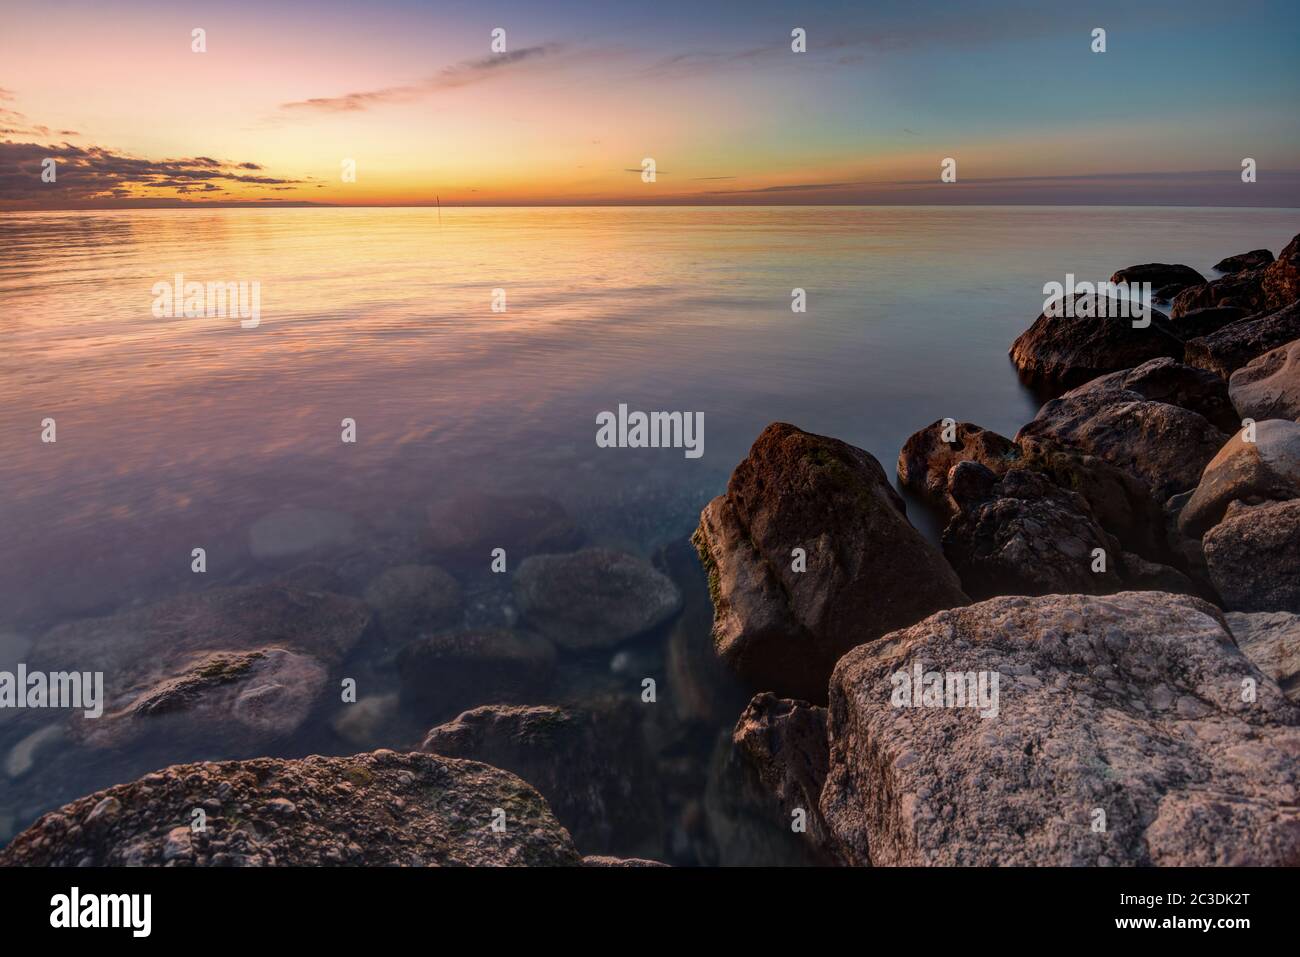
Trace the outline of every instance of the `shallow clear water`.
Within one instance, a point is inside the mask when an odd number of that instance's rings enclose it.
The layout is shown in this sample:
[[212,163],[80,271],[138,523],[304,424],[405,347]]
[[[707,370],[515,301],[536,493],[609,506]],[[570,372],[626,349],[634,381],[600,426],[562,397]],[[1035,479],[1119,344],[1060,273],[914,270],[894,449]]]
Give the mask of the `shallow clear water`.
[[[866,447],[892,472],[899,447],[911,432],[945,415],[1012,434],[1037,408],[1005,357],[1007,347],[1041,310],[1045,281],[1104,280],[1118,267],[1148,261],[1183,262],[1204,271],[1225,255],[1263,246],[1276,251],[1300,229],[1295,210],[1008,208],[241,209],[0,215],[0,463],[0,667],[11,667],[28,641],[56,623],[221,583],[253,581],[273,568],[250,551],[250,528],[267,514],[290,506],[342,513],[355,525],[350,547],[419,536],[427,508],[467,490],[547,494],[563,503],[593,542],[650,556],[658,546],[684,538],[765,423],[780,419]],[[632,409],[703,412],[704,455],[691,460],[678,449],[601,449],[595,444],[596,414],[624,403]],[[190,280],[261,283],[261,325],[244,330],[236,318],[154,318],[152,287],[178,273]],[[85,777],[35,770],[0,783],[0,817],[21,826],[35,811],[139,772],[124,756],[80,762]],[[190,549],[207,547],[209,575],[190,575]],[[345,748],[322,738],[296,742],[289,750]],[[56,419],[58,442],[41,443],[41,420]],[[357,443],[339,441],[344,417],[357,422]],[[807,290],[807,313],[790,311],[795,286]],[[506,290],[506,312],[492,311],[493,289]]]

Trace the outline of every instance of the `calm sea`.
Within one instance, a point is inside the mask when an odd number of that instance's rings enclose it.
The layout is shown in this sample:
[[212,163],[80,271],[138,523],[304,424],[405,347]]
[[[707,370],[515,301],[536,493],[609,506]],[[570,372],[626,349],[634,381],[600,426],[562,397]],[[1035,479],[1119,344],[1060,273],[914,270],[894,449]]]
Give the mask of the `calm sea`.
[[[421,528],[427,507],[469,490],[548,494],[565,505],[594,542],[648,555],[660,544],[684,537],[764,424],[778,419],[870,450],[892,474],[899,446],[911,432],[944,415],[1012,434],[1037,408],[1007,361],[1007,346],[1039,314],[1047,281],[1104,280],[1118,267],[1148,261],[1183,262],[1205,271],[1222,256],[1259,247],[1278,249],[1300,229],[1297,210],[1138,208],[784,208],[268,209],[84,212],[0,215],[0,650],[4,667],[50,624],[197,588],[189,569],[191,547],[207,547],[211,584],[257,577],[248,529],[269,514],[290,507],[343,515],[360,541]],[[680,449],[603,449],[596,446],[596,415],[624,403],[631,409],[704,413],[704,455],[688,459]],[[186,280],[260,283],[260,325],[243,329],[237,318],[155,318],[153,286],[180,273]],[[45,418],[57,421],[57,443],[40,441]],[[339,440],[345,417],[356,422],[357,442]],[[790,309],[794,288],[806,290],[806,313]],[[50,803],[66,789],[48,785]]]

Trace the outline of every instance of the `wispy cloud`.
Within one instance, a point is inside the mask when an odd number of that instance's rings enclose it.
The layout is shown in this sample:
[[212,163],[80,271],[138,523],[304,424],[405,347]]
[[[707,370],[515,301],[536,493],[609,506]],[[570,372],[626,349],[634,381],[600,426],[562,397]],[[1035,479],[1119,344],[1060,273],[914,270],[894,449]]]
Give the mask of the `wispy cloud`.
[[522,65],[552,57],[563,49],[563,44],[547,43],[465,61],[446,67],[432,76],[418,83],[392,86],[329,97],[318,97],[280,104],[282,110],[327,113],[357,112],[381,105],[416,101],[440,92],[464,87],[489,80]]

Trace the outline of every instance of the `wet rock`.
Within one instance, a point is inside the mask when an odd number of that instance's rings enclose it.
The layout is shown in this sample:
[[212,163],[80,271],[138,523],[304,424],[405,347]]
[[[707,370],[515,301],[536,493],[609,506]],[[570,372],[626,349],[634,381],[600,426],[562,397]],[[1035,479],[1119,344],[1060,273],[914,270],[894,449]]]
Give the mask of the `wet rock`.
[[1251,251],[1226,257],[1218,262],[1213,268],[1218,271],[1226,273],[1234,273],[1246,270],[1252,270],[1270,264],[1275,260],[1271,251],[1267,249],[1257,249]]
[[[1071,388],[1107,373],[1137,366],[1148,360],[1162,356],[1182,358],[1183,344],[1166,331],[1170,320],[1158,310],[1152,309],[1150,326],[1134,328],[1133,319],[1120,317],[1121,305],[1117,299],[1079,294],[1073,300],[1073,317],[1040,315],[1030,328],[1017,339],[1010,350],[1011,359],[1023,376],[1031,381]],[[1108,318],[1098,318],[1099,301]]]
[[[751,687],[818,703],[825,700],[827,679],[836,660],[850,648],[942,608],[968,601],[948,564],[906,520],[904,504],[871,454],[832,438],[810,434],[782,422],[767,426],[730,478],[727,491],[705,507],[693,540],[707,573],[714,604],[714,645],[718,654]],[[806,571],[796,571],[796,548],[805,551]]]
[[346,513],[314,508],[284,508],[264,516],[251,526],[249,533],[250,551],[255,558],[274,559],[344,546],[353,543],[356,533],[355,519]]
[[820,793],[826,776],[829,747],[826,725],[826,709],[800,701],[778,698],[769,692],[757,694],[742,714],[733,732],[733,740],[740,753],[757,775],[759,782],[774,798],[779,812],[775,818],[785,825],[803,817],[807,835],[817,850],[829,859],[834,859],[831,839],[819,810]]
[[1249,364],[1255,358],[1300,338],[1300,304],[1294,304],[1271,313],[1235,322],[1210,335],[1185,343],[1185,362],[1209,370],[1228,380],[1237,369]]
[[513,563],[533,554],[567,552],[581,546],[583,535],[558,502],[540,495],[495,495],[483,493],[469,493],[432,506],[429,510],[430,544],[435,554],[460,561],[481,561],[484,569],[490,565],[492,549],[505,548],[508,561]]
[[521,702],[545,692],[552,679],[556,655],[554,646],[545,638],[531,633],[489,629],[442,633],[422,638],[404,647],[397,658],[401,684],[401,703],[404,710],[427,720],[443,720],[478,705],[495,702]]
[[[1064,595],[997,599],[936,614],[922,623],[853,650],[841,660],[832,679],[829,718],[832,756],[820,806],[839,848],[850,863],[884,865],[1288,865],[1300,862],[1300,821],[1292,800],[1300,778],[1300,710],[1237,649],[1217,610],[1196,598],[1155,593],[1125,593],[1104,597]],[[992,674],[999,676],[995,718],[988,707],[960,706],[954,681],[952,707],[915,705],[908,682],[919,665],[923,673],[985,675],[985,703],[991,702]],[[1244,678],[1258,681],[1255,701],[1241,700]]]
[[1261,612],[1253,613],[1229,612],[1224,616],[1242,652],[1264,673],[1274,680],[1291,701],[1300,701],[1300,615],[1283,612]]
[[86,719],[79,710],[69,717],[69,730],[78,741],[100,747],[124,747],[145,736],[172,743],[168,754],[211,754],[216,745],[233,755],[248,753],[297,731],[318,701],[329,672],[356,644],[368,624],[368,612],[358,600],[324,592],[305,592],[279,585],[208,589],[109,617],[68,622],[51,630],[38,640],[32,654],[45,670],[70,669],[105,673],[103,717]]
[[910,436],[899,453],[897,473],[901,484],[923,498],[932,505],[946,510],[949,506],[947,480],[952,467],[962,461],[978,462],[1000,476],[1019,462],[1021,452],[1014,442],[990,430],[968,423],[957,423],[951,427],[952,442],[944,442],[945,426],[941,419]]
[[[178,765],[80,799],[43,816],[0,852],[2,866],[179,866],[472,865],[576,865],[581,861],[568,835],[537,792],[515,776],[487,765],[426,754],[379,751],[350,757],[309,757],[299,760],[252,759],[248,761]],[[195,806],[208,807],[205,830],[192,832],[175,822],[189,822]],[[111,819],[89,824],[87,819],[109,798],[121,808]],[[493,830],[497,808],[504,812],[504,831]]]
[[331,726],[336,733],[351,745],[361,748],[372,748],[395,740],[388,733],[399,721],[399,696],[395,693],[363,697],[352,703],[344,703],[331,722]]
[[1194,493],[1178,515],[1178,529],[1185,537],[1198,539],[1221,520],[1232,501],[1256,504],[1300,497],[1300,424],[1284,420],[1264,420],[1254,426],[1254,441],[1247,441],[1247,432],[1243,430],[1230,438],[1207,465]]
[[1166,357],[1152,360],[1132,369],[1118,371],[1098,378],[1071,391],[1070,396],[1094,396],[1103,400],[1107,397],[1128,398],[1120,393],[1133,393],[1147,400],[1176,406],[1197,413],[1224,431],[1236,430],[1239,421],[1229,397],[1226,385],[1222,378],[1209,371],[1193,367]]
[[1205,282],[1205,278],[1196,270],[1188,266],[1180,264],[1149,263],[1132,266],[1116,271],[1109,280],[1113,283],[1125,283],[1132,284],[1150,283],[1153,288],[1163,288],[1180,284],[1184,287]]
[[1276,260],[1261,270],[1261,285],[1265,298],[1263,308],[1268,311],[1281,309],[1296,304],[1300,297],[1300,235],[1297,235],[1279,254]]
[[386,635],[391,639],[413,637],[421,633],[453,625],[459,620],[462,604],[462,589],[453,577],[437,566],[403,565],[387,570],[372,580],[365,590],[365,601],[375,613]]
[[1018,432],[1017,442],[1030,438],[1050,440],[1054,445],[1068,447],[1099,458],[1137,477],[1147,488],[1151,496],[1159,502],[1196,485],[1204,467],[1222,446],[1227,435],[1196,411],[1164,401],[1148,399],[1141,389],[1222,415],[1229,405],[1221,383],[1216,380],[1210,385],[1196,381],[1196,372],[1176,363],[1158,361],[1123,374],[1099,378],[1045,404],[1032,421]]
[[424,751],[480,761],[516,774],[540,792],[580,849],[623,855],[652,856],[662,852],[664,827],[659,782],[650,764],[643,735],[640,699],[629,702],[605,702],[591,708],[493,705],[474,709],[430,730],[421,745]]
[[1264,419],[1300,419],[1300,338],[1257,357],[1233,373],[1228,386],[1235,410],[1241,418]]
[[1224,601],[1224,607],[1236,611],[1282,611],[1300,613],[1300,498],[1288,501],[1252,506],[1236,501],[1228,506],[1223,520],[1204,535],[1203,546],[1211,580]]
[[1231,306],[1211,306],[1191,309],[1172,319],[1169,328],[1171,333],[1183,343],[1210,335],[1247,317],[1248,313],[1243,309]]
[[576,553],[532,556],[520,564],[514,579],[514,596],[524,620],[562,648],[579,651],[613,646],[651,630],[671,619],[681,608],[681,596],[674,583],[642,558],[602,548],[589,548]]

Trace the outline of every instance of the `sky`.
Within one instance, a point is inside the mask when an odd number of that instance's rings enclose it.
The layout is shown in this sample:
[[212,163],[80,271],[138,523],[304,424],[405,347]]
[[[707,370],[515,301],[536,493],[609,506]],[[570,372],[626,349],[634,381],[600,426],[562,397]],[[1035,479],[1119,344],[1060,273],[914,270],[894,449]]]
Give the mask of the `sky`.
[[[284,2],[149,0],[45,4],[0,0],[0,210],[208,204],[479,205],[652,204],[1034,203],[1300,206],[1300,3],[1290,2],[1118,2],[763,2],[418,2],[399,0]],[[1241,182],[1245,157],[1257,162],[1256,182]],[[956,182],[939,181],[946,158],[956,160]],[[806,53],[791,50],[793,29],[806,31]],[[1106,52],[1092,51],[1095,28],[1105,29]],[[194,29],[204,30],[205,52],[192,50]],[[491,48],[497,28],[504,30],[504,51]],[[652,183],[642,173],[646,159],[655,161]],[[53,158],[54,182],[41,179]]]

